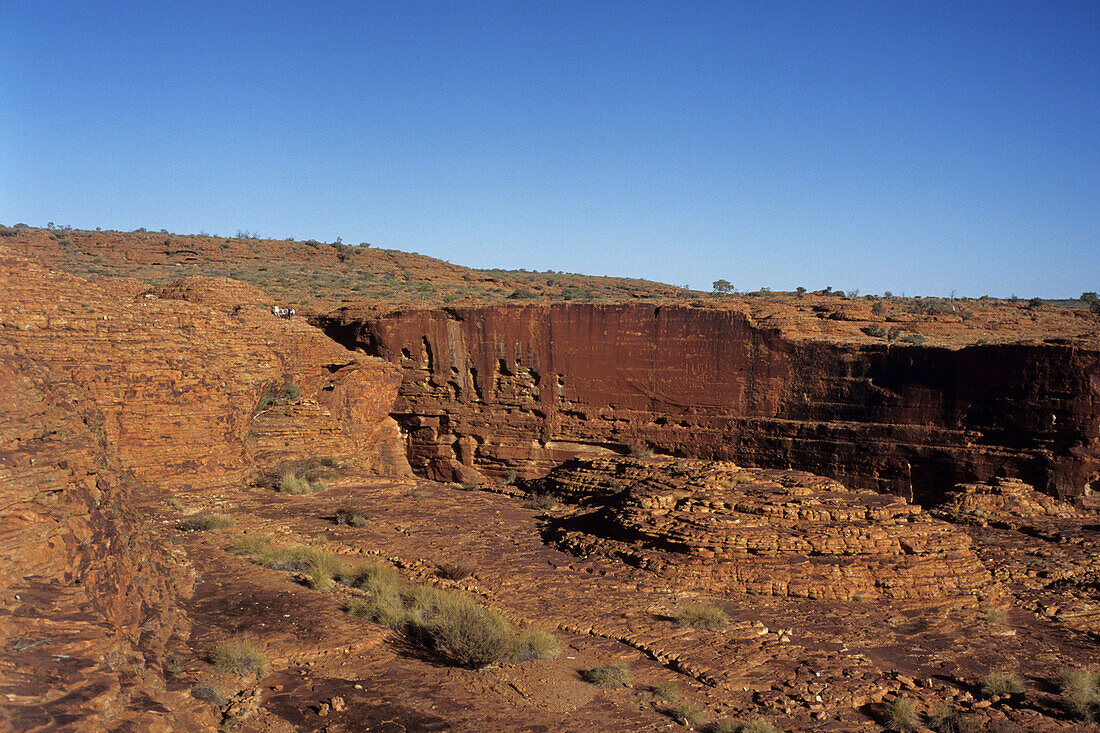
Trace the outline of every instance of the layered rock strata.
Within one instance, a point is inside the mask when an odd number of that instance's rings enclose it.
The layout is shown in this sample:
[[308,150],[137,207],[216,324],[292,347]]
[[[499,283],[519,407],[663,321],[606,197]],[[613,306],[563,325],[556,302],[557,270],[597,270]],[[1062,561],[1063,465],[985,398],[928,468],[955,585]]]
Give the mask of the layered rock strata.
[[658,573],[676,586],[718,596],[758,594],[844,601],[870,599],[932,599],[967,596],[985,601],[1002,593],[973,550],[969,537],[898,498],[869,491],[852,491],[833,480],[801,472],[742,468],[730,463],[654,458],[599,458],[570,461],[534,484],[533,491],[547,493],[581,509],[552,520],[548,534],[558,546],[580,556],[596,554],[615,557],[637,567]]
[[544,304],[400,311],[379,317],[341,313],[323,321],[331,336],[401,367],[404,377],[394,414],[410,438],[410,461],[420,474],[442,480],[467,480],[477,471],[500,477],[510,470],[533,477],[572,457],[625,452],[638,445],[679,456],[724,460],[765,467],[802,469],[841,480],[847,485],[880,490],[931,504],[954,485],[1005,476],[1019,478],[1061,498],[1084,495],[1100,475],[1100,351],[1087,339],[938,348],[892,343],[839,343],[760,324],[744,310],[686,306]]
[[171,639],[186,639],[188,623],[180,604],[191,593],[192,577],[185,557],[159,541],[140,510],[178,489],[231,488],[278,462],[326,456],[354,472],[408,472],[388,412],[399,381],[397,370],[381,361],[349,353],[303,322],[276,319],[259,290],[230,281],[187,280],[153,290],[135,281],[114,279],[92,282],[57,272],[0,246],[0,435],[0,635],[6,648],[0,663],[0,719],[15,730],[188,729],[210,717],[196,700],[164,685],[165,649]]

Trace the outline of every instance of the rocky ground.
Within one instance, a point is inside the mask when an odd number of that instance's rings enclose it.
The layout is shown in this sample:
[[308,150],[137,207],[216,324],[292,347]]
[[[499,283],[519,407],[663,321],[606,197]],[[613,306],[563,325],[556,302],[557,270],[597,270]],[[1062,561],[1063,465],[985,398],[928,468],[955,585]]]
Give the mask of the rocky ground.
[[[456,484],[414,477],[406,460],[407,436],[391,416],[404,371],[446,393],[450,379],[435,380],[428,344],[387,361],[343,348],[305,321],[271,315],[271,297],[301,295],[331,263],[355,266],[351,275],[386,288],[399,279],[408,297],[435,278],[461,297],[505,299],[527,287],[544,298],[571,299],[581,281],[538,281],[433,263],[425,275],[418,256],[318,243],[19,229],[0,230],[0,371],[0,729],[19,731],[573,731],[728,730],[757,718],[780,730],[863,731],[929,726],[941,731],[1093,731],[1067,708],[1056,681],[1061,669],[1095,666],[1100,642],[1100,520],[1088,501],[1062,502],[1016,478],[963,483],[922,507],[807,472],[765,469],[605,447],[565,462],[582,444],[544,443],[560,464],[536,480],[494,480],[473,469]],[[1085,464],[1095,446],[1095,317],[1083,309],[984,303],[961,315],[914,303],[860,299],[759,293],[747,300],[685,306],[743,315],[769,332],[853,343],[890,337],[862,331],[869,324],[910,324],[949,349],[986,338],[1043,340],[1072,356],[1054,364],[1073,389],[1052,398],[1083,440],[1061,447],[1049,423],[994,428],[1046,459],[1065,449]],[[348,612],[374,592],[352,572],[363,563],[390,569],[406,598],[449,589],[502,613],[515,630],[551,630],[562,646],[556,656],[457,666],[445,646],[426,645],[417,610],[386,626]],[[493,381],[505,412],[523,417],[541,378],[515,359]],[[448,415],[441,409],[420,419],[458,470],[487,446],[445,431]],[[319,552],[306,567],[241,547],[266,535],[274,548],[304,545]],[[615,281],[602,293],[609,299],[681,298],[674,288]],[[243,641],[264,656],[235,669],[217,654],[230,641]],[[207,270],[218,256],[270,291]],[[910,394],[917,424],[929,408],[927,389]],[[590,417],[615,426],[623,417],[611,409]],[[800,441],[843,422],[796,431]],[[763,383],[766,373],[752,362],[748,382]],[[317,308],[335,306],[328,290],[312,301]],[[602,687],[590,681],[593,669],[613,679]],[[494,428],[468,404],[468,420]],[[954,430],[968,445],[977,433]],[[90,280],[50,266],[51,259]],[[1000,447],[981,455],[1004,460]]]
[[[1078,516],[1071,542],[1012,530],[938,522],[913,507],[900,506],[912,521],[945,533],[987,560],[965,576],[975,587],[928,593],[929,598],[887,598],[881,593],[839,601],[718,587],[706,592],[679,572],[655,572],[618,550],[562,551],[543,540],[578,509],[571,503],[535,510],[529,496],[505,486],[485,491],[415,479],[344,481],[320,494],[290,497],[259,487],[212,495],[202,491],[175,497],[182,511],[163,506],[158,522],[192,557],[200,577],[194,599],[195,637],[177,651],[179,666],[170,683],[182,687],[209,683],[228,699],[216,713],[245,730],[609,730],[684,729],[672,710],[687,699],[701,708],[693,725],[764,717],[782,730],[882,731],[887,704],[901,695],[925,715],[951,704],[978,730],[1086,730],[1066,715],[1052,682],[1061,668],[1094,661],[1100,638],[1069,616],[1034,611],[1035,580],[1050,568],[1027,563],[1031,557],[1057,556],[1061,564],[1043,588],[1060,602],[1100,606],[1088,574],[1095,572],[1100,532]],[[277,543],[309,542],[348,561],[386,562],[408,579],[459,588],[507,614],[514,624],[553,628],[565,647],[557,658],[469,670],[445,666],[412,647],[398,634],[343,612],[354,591],[339,584],[324,592],[307,588],[302,575],[262,568],[225,550],[236,537],[270,533]],[[269,650],[275,671],[259,680],[217,674],[206,660],[217,641],[245,633]],[[699,471],[701,463],[659,459],[626,459],[635,477],[661,478],[667,489],[681,478],[668,472]],[[677,613],[690,604],[716,604],[730,619],[722,629],[697,629],[677,623]],[[184,532],[172,529],[189,513],[201,510],[227,513],[236,524],[216,532]],[[625,663],[630,681],[622,688],[605,691],[582,680],[581,669]],[[982,680],[995,670],[1017,674],[1026,688],[1021,694],[983,695]],[[365,528],[336,525],[335,508],[349,502],[369,516]],[[440,577],[440,567],[460,562],[473,572],[458,582]],[[897,568],[878,574],[880,592],[905,578]],[[812,533],[816,522],[792,517],[782,521],[791,529]],[[670,684],[682,691],[678,704],[660,696]],[[652,543],[634,545],[643,554]]]

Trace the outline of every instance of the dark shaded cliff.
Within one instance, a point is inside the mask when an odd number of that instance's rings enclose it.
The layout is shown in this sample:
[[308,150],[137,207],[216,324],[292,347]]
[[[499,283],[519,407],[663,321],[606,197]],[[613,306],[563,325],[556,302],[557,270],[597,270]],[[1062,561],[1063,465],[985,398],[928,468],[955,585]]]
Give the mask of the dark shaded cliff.
[[684,306],[552,304],[399,311],[367,320],[339,314],[323,321],[329,336],[401,366],[405,378],[393,411],[408,437],[412,467],[431,478],[458,480],[515,470],[522,476],[538,475],[573,456],[650,449],[682,456],[731,460],[754,466],[797,469],[831,476],[855,487],[873,488],[929,503],[958,482],[985,480],[999,475],[1017,477],[1064,498],[1089,493],[1100,472],[1100,354],[1093,345],[1073,341],[984,345],[953,349],[879,343],[863,344],[792,338],[758,326],[740,311]]

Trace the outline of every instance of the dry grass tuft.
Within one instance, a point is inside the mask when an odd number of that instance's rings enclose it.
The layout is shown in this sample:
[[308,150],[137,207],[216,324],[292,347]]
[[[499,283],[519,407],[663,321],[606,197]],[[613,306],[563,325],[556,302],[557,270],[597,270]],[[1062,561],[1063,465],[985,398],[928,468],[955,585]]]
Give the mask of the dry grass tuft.
[[254,643],[245,639],[236,639],[222,643],[216,648],[211,657],[211,661],[218,671],[242,675],[254,674],[258,677],[264,677],[270,670],[270,663],[266,654]]
[[580,671],[581,678],[592,684],[605,689],[611,689],[626,686],[629,682],[629,674],[624,664],[616,664],[597,667]]
[[713,604],[693,604],[680,608],[675,618],[678,624],[695,628],[715,630],[726,628],[729,623],[729,617],[721,608]]
[[186,531],[207,531],[220,529],[229,527],[234,525],[234,519],[228,515],[217,513],[203,513],[191,517],[184,521],[179,525],[179,529]]

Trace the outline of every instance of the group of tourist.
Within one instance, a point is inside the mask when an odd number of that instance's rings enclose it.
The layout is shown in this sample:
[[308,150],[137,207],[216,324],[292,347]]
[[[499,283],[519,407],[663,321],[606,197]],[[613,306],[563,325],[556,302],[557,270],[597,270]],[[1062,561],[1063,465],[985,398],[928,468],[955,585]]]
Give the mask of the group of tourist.
[[277,305],[273,305],[271,312],[278,317],[290,319],[295,316],[295,309],[291,308],[287,309]]

